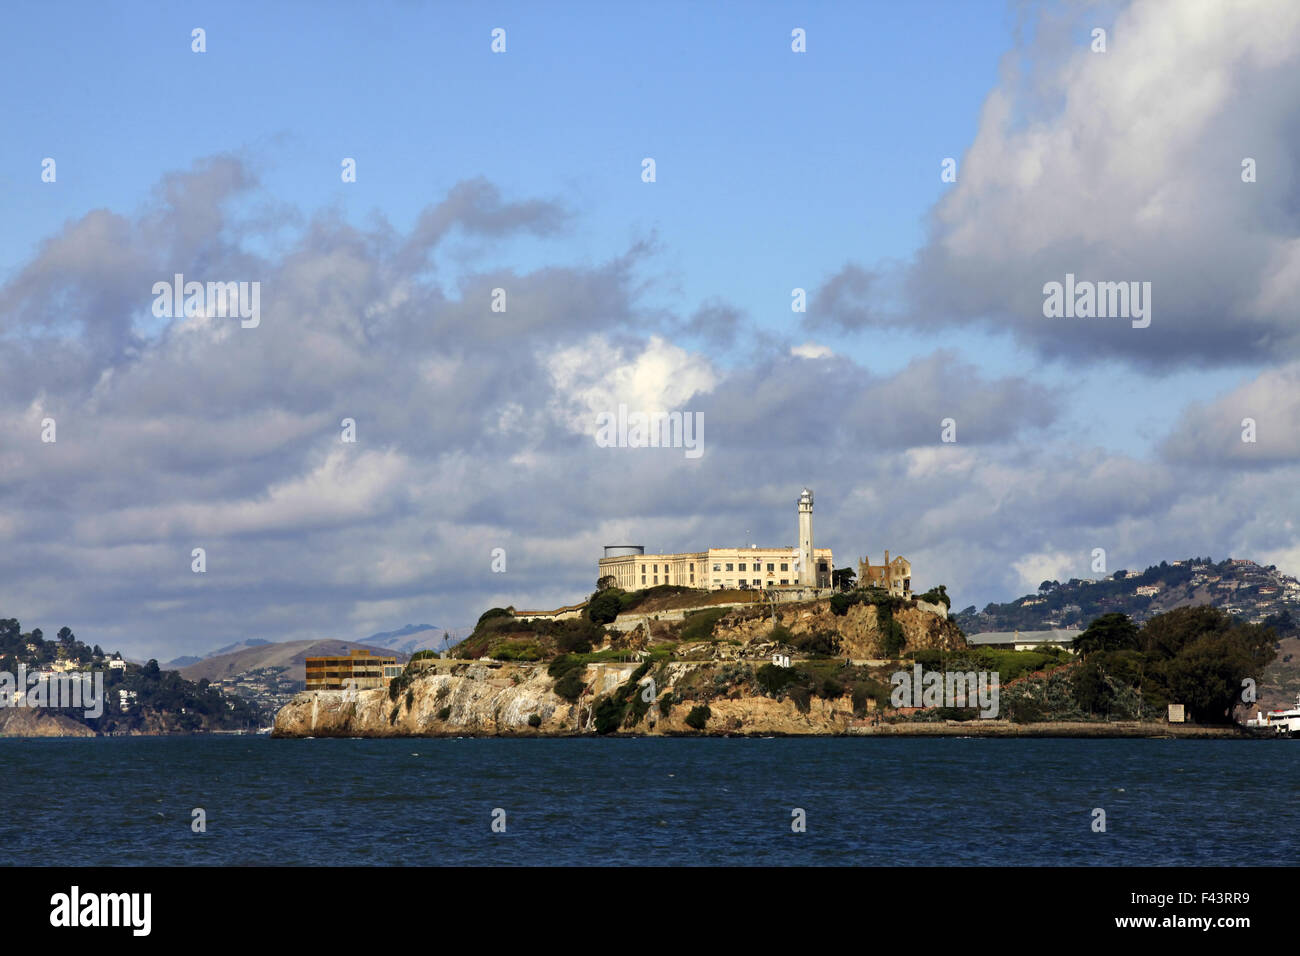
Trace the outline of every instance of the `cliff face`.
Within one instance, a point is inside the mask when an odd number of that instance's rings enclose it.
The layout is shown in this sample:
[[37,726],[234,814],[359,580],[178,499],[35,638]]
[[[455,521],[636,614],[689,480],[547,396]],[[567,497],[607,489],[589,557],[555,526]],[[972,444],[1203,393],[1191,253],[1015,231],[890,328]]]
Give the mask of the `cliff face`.
[[[408,705],[405,692],[392,701],[385,690],[361,691],[350,696],[338,691],[312,691],[300,693],[276,714],[273,736],[327,736],[494,735],[518,733],[555,733],[576,732],[577,709],[553,693],[545,665],[466,663],[455,666],[452,673],[432,672],[417,677],[410,686],[412,704]],[[529,717],[535,714],[542,720],[537,729],[529,726]]]
[[[628,684],[639,663],[600,662],[580,665],[583,693],[576,704],[556,695],[546,662],[530,663],[440,660],[420,663],[409,684],[392,699],[386,689],[359,692],[317,691],[300,693],[277,714],[273,734],[280,737],[333,736],[366,737],[500,735],[557,735],[595,733],[602,713],[605,731],[644,734],[699,734],[701,730],[686,723],[693,708],[708,706],[704,733],[781,734],[835,734],[863,728],[895,665],[885,662],[883,612],[871,604],[850,605],[845,615],[834,615],[827,600],[779,606],[780,622],[795,644],[775,642],[770,612],[750,606],[736,609],[721,617],[706,640],[679,643],[684,622],[646,620],[630,631],[614,635],[616,653],[630,657],[655,648],[672,648],[671,656],[643,670],[635,687]],[[913,605],[892,610],[907,650],[965,647],[960,630],[943,616]],[[795,666],[783,677],[759,673],[777,651],[792,657]],[[825,647],[830,636],[839,654],[799,652],[797,640],[807,635],[819,638],[802,646]]]
[[42,709],[12,708],[0,709],[0,737],[92,737],[97,735],[91,728],[64,715]]
[[[363,691],[349,697],[339,691],[313,691],[299,694],[277,714],[273,734],[278,737],[519,736],[593,733],[591,705],[600,694],[614,691],[634,673],[635,664],[595,664],[586,666],[584,677],[592,692],[575,705],[555,695],[544,665],[503,664],[498,667],[477,663],[461,665],[455,674],[428,674],[415,678],[410,687],[412,703],[408,706],[405,692],[392,702],[384,690]],[[845,733],[854,721],[852,701],[848,693],[835,700],[811,699],[803,713],[794,700],[768,698],[754,688],[750,679],[759,662],[738,664],[723,661],[673,662],[656,670],[655,699],[641,718],[620,732],[655,735],[700,733],[685,722],[691,708],[701,702],[694,687],[715,685],[720,680],[736,687],[706,702],[712,714],[704,731],[708,733],[814,734]],[[681,696],[665,714],[660,711],[658,700],[667,691]],[[535,714],[541,719],[535,728],[528,719]]]
[[[851,605],[843,616],[835,615],[826,601],[805,605],[796,605],[778,609],[782,623],[794,636],[833,632],[838,634],[843,655],[856,659],[879,659],[885,657],[884,636],[879,608],[869,604]],[[958,627],[950,620],[917,607],[904,607],[892,612],[893,619],[902,627],[906,650],[965,648],[966,643]],[[736,640],[746,645],[761,641],[773,629],[770,617],[755,616],[733,622],[724,619],[714,629],[714,639]]]

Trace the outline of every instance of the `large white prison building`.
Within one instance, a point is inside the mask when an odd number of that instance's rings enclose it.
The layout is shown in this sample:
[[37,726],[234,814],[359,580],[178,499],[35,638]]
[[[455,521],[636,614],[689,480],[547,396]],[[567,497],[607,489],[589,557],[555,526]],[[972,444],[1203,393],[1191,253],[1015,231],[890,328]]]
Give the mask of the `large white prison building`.
[[645,554],[643,545],[608,546],[598,564],[598,577],[613,577],[615,586],[629,591],[666,584],[710,590],[723,589],[744,589],[800,586],[830,588],[832,581],[833,558],[831,548],[813,548],[812,516],[813,498],[811,490],[804,489],[798,501],[798,544],[793,547],[769,547],[711,548],[705,551],[670,554]]

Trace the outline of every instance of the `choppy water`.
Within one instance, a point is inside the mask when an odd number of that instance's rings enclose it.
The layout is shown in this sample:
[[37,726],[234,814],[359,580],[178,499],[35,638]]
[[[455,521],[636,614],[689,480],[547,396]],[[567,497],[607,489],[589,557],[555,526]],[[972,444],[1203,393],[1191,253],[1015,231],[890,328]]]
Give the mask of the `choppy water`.
[[[453,864],[1218,865],[1295,864],[1300,812],[1300,741],[906,739],[532,739],[274,740],[247,736],[42,740],[0,739],[0,845],[26,850],[6,862],[22,864],[170,865]],[[207,832],[191,832],[192,809],[206,810]],[[791,832],[794,808],[806,811],[806,833]],[[1106,811],[1106,833],[1092,831],[1094,807]],[[491,832],[494,809],[505,810],[505,833]]]

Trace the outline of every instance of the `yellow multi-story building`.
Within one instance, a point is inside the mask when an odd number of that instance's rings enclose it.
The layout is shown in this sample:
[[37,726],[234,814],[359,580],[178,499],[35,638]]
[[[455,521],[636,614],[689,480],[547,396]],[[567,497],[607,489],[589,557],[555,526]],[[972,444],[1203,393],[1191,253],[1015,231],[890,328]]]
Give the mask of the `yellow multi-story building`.
[[611,577],[615,586],[630,591],[666,584],[710,590],[723,589],[760,589],[797,586],[827,588],[832,584],[833,554],[830,548],[814,548],[812,541],[812,493],[805,488],[799,500],[798,515],[799,546],[790,547],[763,547],[711,548],[705,551],[670,554],[645,554],[643,545],[608,546],[598,564],[598,578]]
[[306,657],[306,690],[361,690],[381,688],[402,671],[395,657],[375,655],[365,649],[353,649],[345,656]]

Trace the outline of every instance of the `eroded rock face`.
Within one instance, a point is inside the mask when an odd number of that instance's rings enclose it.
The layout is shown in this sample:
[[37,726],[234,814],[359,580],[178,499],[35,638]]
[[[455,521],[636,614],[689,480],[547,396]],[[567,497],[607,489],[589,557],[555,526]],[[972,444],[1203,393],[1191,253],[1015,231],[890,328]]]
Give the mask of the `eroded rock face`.
[[[351,695],[336,691],[300,693],[276,715],[274,734],[279,737],[360,736],[568,735],[595,732],[590,711],[596,700],[622,686],[637,668],[637,663],[588,664],[582,674],[589,692],[575,705],[556,695],[545,663],[531,664],[441,661],[414,679],[408,688],[391,700],[386,690],[366,691]],[[719,620],[711,640],[676,647],[677,660],[653,667],[644,680],[654,679],[653,701],[635,724],[622,727],[619,732],[656,735],[700,733],[685,722],[693,707],[706,703],[711,712],[704,733],[771,734],[838,734],[864,722],[865,714],[854,715],[851,693],[834,700],[816,696],[804,699],[804,709],[790,696],[762,694],[753,673],[778,649],[771,639],[771,616],[746,610]],[[844,655],[858,660],[874,660],[883,657],[883,634],[875,605],[853,605],[844,616],[834,616],[827,601],[781,606],[782,624],[796,635],[836,632]],[[952,622],[924,609],[905,607],[894,612],[908,649],[965,647],[964,637]],[[635,639],[651,643],[673,634],[642,631]],[[665,715],[657,703],[666,691],[675,699]]]
[[[791,605],[777,610],[782,616],[780,623],[796,636],[832,632],[839,635],[843,655],[857,659],[877,659],[885,656],[884,637],[878,607],[868,604],[851,605],[843,616],[834,615],[828,601],[805,605]],[[903,629],[906,650],[936,649],[952,650],[966,647],[965,639],[952,621],[917,607],[904,607],[893,612],[893,618]],[[739,641],[743,645],[759,645],[770,633],[773,626],[769,615],[733,621],[724,618],[714,629],[714,639]]]
[[[349,696],[340,691],[311,691],[298,694],[275,715],[274,736],[339,736],[486,735],[577,732],[577,709],[551,691],[553,683],[544,665],[492,665],[475,663],[458,667],[455,674],[431,673],[419,676],[410,685],[412,703],[408,706],[405,691],[392,701],[385,690],[362,691]],[[535,729],[528,722],[534,713],[542,720]]]
[[89,727],[64,715],[42,709],[30,708],[11,708],[0,709],[0,737],[93,737],[97,734]]
[[[275,737],[339,737],[568,735],[595,732],[586,710],[597,696],[618,689],[636,668],[634,664],[588,665],[584,676],[593,693],[576,706],[555,695],[544,665],[467,666],[455,674],[425,675],[411,683],[412,704],[407,706],[405,692],[392,702],[385,691],[365,691],[349,697],[338,691],[301,692],[276,715]],[[656,678],[655,701],[638,722],[620,732],[655,735],[700,733],[685,722],[693,706],[707,702],[712,714],[705,733],[780,734],[844,734],[854,719],[850,696],[831,701],[813,697],[803,713],[792,699],[767,698],[753,686],[752,673],[762,662],[670,662],[647,675]],[[739,673],[743,688],[728,686],[724,695],[705,700],[692,687],[712,685],[715,676],[723,675],[733,683]],[[680,697],[665,715],[659,711],[658,700],[666,691]],[[536,728],[528,723],[533,713],[542,721]]]

